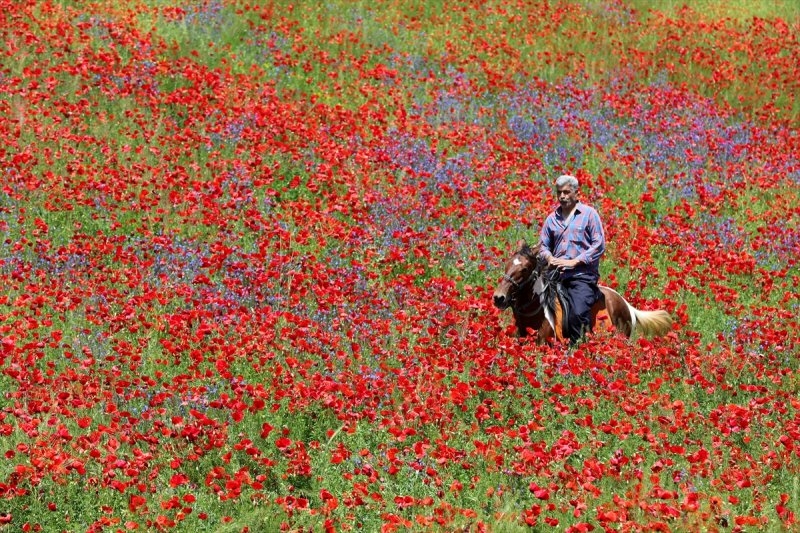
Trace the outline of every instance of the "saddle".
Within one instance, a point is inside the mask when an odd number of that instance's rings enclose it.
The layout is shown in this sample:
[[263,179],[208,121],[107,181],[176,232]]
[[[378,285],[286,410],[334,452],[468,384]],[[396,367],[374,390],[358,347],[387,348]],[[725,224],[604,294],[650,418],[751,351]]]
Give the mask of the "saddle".
[[[540,303],[546,311],[545,315],[557,337],[564,339],[569,337],[569,323],[570,309],[569,300],[566,296],[566,292],[561,281],[558,270],[545,268],[534,284],[534,293],[540,298]],[[597,290],[598,298],[595,302],[595,305],[605,297],[601,291]]]

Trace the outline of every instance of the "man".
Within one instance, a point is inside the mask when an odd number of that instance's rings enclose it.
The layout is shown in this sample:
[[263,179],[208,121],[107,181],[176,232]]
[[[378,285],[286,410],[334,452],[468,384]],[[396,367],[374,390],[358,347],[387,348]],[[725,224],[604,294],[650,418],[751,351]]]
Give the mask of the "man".
[[555,189],[559,205],[545,220],[540,236],[542,245],[540,256],[561,273],[560,279],[568,302],[569,312],[567,319],[570,343],[574,345],[591,327],[590,311],[592,306],[601,296],[597,284],[599,277],[599,261],[605,250],[605,237],[600,217],[596,210],[578,201],[579,183],[575,176],[561,175],[555,182]]

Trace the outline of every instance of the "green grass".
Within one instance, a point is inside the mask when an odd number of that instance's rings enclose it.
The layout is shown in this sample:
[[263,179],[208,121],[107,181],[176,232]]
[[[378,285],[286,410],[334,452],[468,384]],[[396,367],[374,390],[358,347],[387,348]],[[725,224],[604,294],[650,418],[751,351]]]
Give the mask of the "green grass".
[[[252,530],[277,530],[283,521],[294,527],[323,528],[324,516],[300,512],[290,518],[273,501],[279,496],[307,496],[315,508],[321,505],[320,489],[331,490],[341,500],[333,515],[341,524],[360,523],[365,530],[378,530],[388,512],[412,519],[417,514],[434,517],[436,508],[404,510],[394,503],[393,496],[431,497],[439,504],[476,510],[477,518],[456,516],[448,527],[473,528],[478,520],[492,524],[492,531],[527,531],[518,519],[519,512],[539,503],[527,488],[531,481],[545,485],[568,468],[580,471],[592,459],[606,465],[618,449],[639,463],[628,463],[619,477],[606,476],[597,482],[603,496],[589,499],[595,506],[614,506],[613,497],[629,491],[637,469],[645,473],[642,490],[646,493],[653,483],[649,476],[662,454],[658,441],[686,447],[687,453],[716,446],[712,427],[705,423],[670,433],[657,418],[671,416],[669,402],[682,398],[688,410],[703,420],[724,404],[748,405],[758,397],[737,387],[755,383],[773,394],[780,386],[792,389],[788,379],[782,384],[758,373],[753,362],[733,359],[716,340],[736,316],[702,286],[698,295],[687,292],[673,297],[677,304],[685,304],[690,320],[687,329],[698,332],[698,343],[709,347],[709,360],[699,369],[674,361],[673,382],[661,386],[660,397],[650,389],[665,371],[657,363],[639,376],[640,383],[628,385],[628,398],[652,397],[662,403],[632,413],[621,414],[618,398],[606,394],[591,407],[584,402],[599,388],[589,375],[548,375],[543,389],[520,385],[472,394],[463,411],[453,410],[452,419],[425,422],[406,410],[409,396],[433,407],[447,398],[435,398],[433,384],[453,386],[458,379],[474,388],[482,372],[499,373],[497,366],[486,369],[469,360],[457,371],[457,362],[441,361],[443,378],[417,374],[407,377],[414,386],[398,387],[398,374],[427,364],[427,350],[438,349],[444,355],[497,353],[497,360],[518,356],[497,346],[510,341],[502,337],[481,341],[483,324],[469,323],[475,313],[488,322],[495,319],[483,309],[442,311],[435,320],[448,323],[442,328],[429,316],[391,327],[377,346],[388,351],[404,346],[392,359],[383,362],[392,368],[384,371],[392,389],[376,418],[397,414],[410,418],[401,425],[418,433],[401,439],[368,419],[368,406],[354,402],[347,417],[366,417],[346,429],[337,415],[344,414],[316,399],[283,398],[240,423],[230,421],[228,408],[211,408],[189,400],[190,392],[210,400],[235,396],[233,383],[204,378],[205,370],[213,371],[219,346],[237,346],[242,351],[228,369],[249,384],[268,384],[279,365],[288,380],[313,388],[317,383],[308,377],[329,373],[341,381],[353,370],[342,363],[328,363],[280,335],[292,328],[291,311],[312,313],[320,310],[313,294],[293,303],[299,307],[267,310],[280,318],[249,335],[278,339],[262,345],[244,343],[246,335],[229,324],[221,325],[221,314],[198,314],[192,335],[203,320],[219,329],[208,335],[213,341],[198,337],[187,349],[201,349],[206,361],[193,367],[184,349],[177,356],[168,355],[158,341],[169,336],[169,328],[145,330],[141,320],[162,324],[177,313],[196,311],[197,293],[185,296],[190,280],[158,288],[166,300],[132,304],[135,316],[116,337],[140,348],[141,363],[105,360],[99,348],[93,374],[103,388],[90,407],[74,408],[72,415],[58,416],[72,433],[81,434],[73,418],[92,417],[92,428],[113,425],[113,416],[99,411],[108,404],[139,416],[147,407],[153,418],[132,423],[125,442],[114,453],[127,458],[158,447],[168,448],[142,477],[149,508],[144,518],[155,520],[162,514],[174,517],[175,511],[165,511],[159,503],[171,497],[193,492],[199,500],[177,529],[199,531],[240,531],[246,525]],[[488,33],[483,30],[460,36],[468,17],[443,2],[380,5],[364,1],[298,4],[293,13],[281,12],[305,27],[300,40],[333,58],[329,64],[316,63],[314,52],[283,43],[294,64],[278,67],[256,40],[248,22],[259,23],[256,15],[235,13],[235,6],[209,11],[206,23],[196,17],[173,23],[150,12],[140,14],[142,28],[155,27],[157,36],[173,47],[163,53],[172,60],[190,59],[219,72],[251,74],[259,83],[277,83],[286,94],[318,95],[322,103],[356,110],[369,99],[358,90],[371,88],[389,113],[396,105],[388,95],[389,85],[361,79],[355,64],[403,64],[394,54],[406,59],[426,58],[435,77],[444,78],[462,68],[476,85],[474,106],[465,106],[458,118],[468,123],[481,118],[483,110],[496,104],[480,60],[498,68],[508,64],[522,73],[545,52],[575,54],[574,61],[556,62],[529,73],[557,82],[584,58],[588,84],[612,74],[619,59],[606,29],[599,20],[569,20],[574,26],[547,39],[526,43],[525,36],[511,30],[525,25],[498,12],[499,1],[486,5],[495,9],[483,21],[488,25],[510,30],[505,42],[523,58],[521,66],[508,59],[514,52],[478,50],[469,61],[457,53],[467,53],[475,36]],[[417,288],[428,288],[433,277],[454,279],[461,298],[495,282],[494,247],[523,237],[533,242],[532,230],[513,220],[506,226],[482,227],[482,214],[475,221],[465,217],[427,220],[401,210],[410,228],[427,231],[438,224],[477,229],[459,234],[455,243],[430,243],[429,249],[439,262],[431,263],[413,254],[393,265],[370,262],[384,250],[355,250],[324,233],[324,221],[316,226],[291,210],[302,201],[323,210],[332,207],[313,189],[313,166],[321,161],[313,155],[257,154],[234,143],[182,151],[168,164],[197,167],[191,174],[192,186],[209,187],[236,160],[250,161],[256,155],[265,158],[261,169],[278,168],[268,186],[256,188],[253,205],[270,225],[281,221],[282,231],[269,238],[262,233],[275,228],[250,229],[242,212],[225,219],[229,235],[236,235],[235,243],[223,236],[218,223],[187,214],[191,203],[182,196],[174,206],[166,197],[170,187],[153,188],[163,196],[154,200],[165,213],[142,221],[142,211],[121,209],[154,184],[133,185],[106,207],[96,207],[88,190],[86,203],[74,202],[71,210],[43,207],[58,191],[26,191],[19,203],[4,197],[2,218],[10,226],[3,238],[13,243],[36,230],[35,219],[40,217],[50,229],[46,236],[53,248],[78,243],[77,234],[130,237],[121,246],[135,246],[137,233],[165,233],[178,240],[202,247],[222,241],[237,248],[237,254],[258,251],[258,246],[271,238],[269,252],[306,258],[312,264],[338,253],[346,271],[348,258],[370,266],[365,292],[385,290],[397,277],[411,272]],[[76,121],[99,145],[53,137],[39,144],[36,132],[23,130],[19,143],[65,154],[75,148],[74,160],[97,159],[95,185],[101,182],[103,165],[135,165],[146,176],[167,163],[148,149],[145,134],[157,142],[184,126],[192,109],[165,105],[158,115],[141,108],[135,97],[106,98],[97,89],[80,94],[81,79],[64,75],[57,85],[54,101],[60,97],[74,103],[84,97],[91,101],[85,122]],[[22,484],[31,497],[9,499],[6,509],[15,513],[15,527],[25,520],[55,529],[86,529],[105,513],[106,504],[121,521],[115,528],[126,527],[125,520],[138,521],[140,530],[156,529],[129,509],[130,496],[140,489],[119,493],[70,474],[65,483],[50,478]],[[13,304],[20,297],[35,291],[40,280],[31,275],[6,290],[11,303],[0,306],[4,315],[0,336],[15,334],[17,347],[32,343],[30,369],[66,373],[71,368],[61,348],[38,348],[35,345],[57,328],[66,332],[64,344],[83,342],[72,337],[85,329],[91,335],[104,330],[101,318],[87,308],[98,303],[94,299],[29,332],[25,320],[38,318],[56,304],[46,299],[44,307],[17,309]],[[530,441],[550,449],[567,430],[575,434],[582,447],[566,459],[547,466],[551,472],[532,470],[523,476],[510,473],[479,451],[480,443],[497,447],[497,453],[515,457],[522,440],[505,436],[496,439],[486,432],[491,425],[521,426],[527,420],[547,420],[547,427],[535,433]],[[174,436],[157,438],[155,445],[146,438],[162,426],[172,426],[170,416],[190,405],[205,409],[206,415],[224,425],[222,439],[179,468],[190,478],[190,485],[165,490],[174,471],[165,458],[192,454],[198,442]],[[732,217],[747,235],[755,233],[773,208],[776,194],[791,206],[797,197],[789,185],[741,192],[742,205],[722,206],[720,217]],[[610,196],[622,206],[636,205],[648,184],[608,156],[589,153],[585,168],[592,176],[611,168]],[[238,501],[222,501],[206,486],[206,476],[216,465],[230,473],[247,468],[251,473],[267,473],[262,491],[247,488]],[[724,4],[721,1],[695,4],[695,9],[745,23],[752,17],[777,15],[796,20],[796,8],[789,2]],[[707,269],[692,274],[692,284],[704,275],[740,292],[739,304],[747,311],[780,306],[782,290],[765,297],[749,275],[716,275]],[[422,460],[438,472],[430,476],[412,467],[417,457],[413,445],[442,442],[461,452],[470,469],[456,462],[441,465],[427,456]],[[281,475],[289,470],[289,462],[273,443],[285,426],[291,438],[308,446],[312,475]],[[654,273],[634,292],[642,298],[662,298],[669,267],[680,269],[669,250],[652,249]],[[728,436],[731,447],[757,458],[774,446],[780,427],[766,429],[762,419],[753,420],[754,433],[746,443],[741,435]],[[411,79],[413,67],[400,67],[398,103],[430,103],[432,92],[444,82]],[[791,508],[798,513],[798,479],[789,463],[760,488],[771,506],[783,491],[791,494]],[[342,498],[364,482],[366,475],[352,473],[369,461],[379,470],[378,480],[367,483],[369,491],[385,499],[349,509]],[[580,518],[573,517],[570,499],[586,494],[577,489],[552,495],[556,510],[544,513],[559,518],[559,527],[594,519],[592,508]],[[612,243],[602,275],[614,274],[622,290],[643,272],[615,259],[625,243]],[[729,455],[718,456],[708,476],[691,480],[698,492],[728,494],[714,483],[739,461]],[[127,289],[123,279],[108,283],[111,315],[117,317],[141,288]],[[31,405],[32,399],[12,396],[20,386],[8,373],[0,373],[0,385],[8,392],[0,404],[6,413]],[[379,358],[365,334],[343,320],[342,342],[359,345],[363,360]],[[647,434],[616,435],[576,423],[590,414],[596,423],[629,423]],[[160,411],[145,394],[140,382],[125,385],[120,380],[160,375],[148,393],[172,393]],[[46,447],[18,428],[0,439],[0,454],[22,445]],[[691,469],[687,459],[679,457],[658,475],[658,483],[670,490],[684,490],[671,479],[674,471]],[[754,509],[755,489],[735,491],[740,503],[724,503],[729,514],[745,514]],[[270,469],[237,447],[244,435],[277,463]],[[68,158],[35,164],[31,174],[50,172],[66,179]],[[652,206],[660,215],[675,209],[679,202],[664,190],[656,190]],[[160,77],[161,88],[166,93],[188,86],[187,78],[174,71]],[[395,476],[385,472],[387,447],[397,447],[404,464]],[[391,199],[393,185],[379,175],[363,181]],[[110,252],[92,264],[104,275],[120,265]],[[353,455],[338,465],[330,462],[330,448],[342,443]],[[5,62],[12,76],[21,74],[31,60],[30,48],[16,62]],[[438,145],[437,158],[464,148],[460,140],[445,139]],[[0,466],[0,483],[13,476],[22,453]],[[343,208],[330,216],[346,227],[355,225],[353,212]],[[42,432],[38,439],[50,438],[49,413],[26,413],[36,415]],[[523,345],[541,372],[548,352]],[[685,384],[698,371],[714,385],[706,390]],[[344,198],[346,182],[321,185],[322,191]],[[88,476],[101,480],[105,468],[99,461],[88,461]],[[25,265],[42,258],[29,246],[20,254]],[[484,404],[499,418],[477,421],[475,415]],[[631,518],[645,523],[653,518],[643,508],[631,510]],[[268,349],[275,352],[263,367],[254,368],[254,359]],[[579,394],[561,394],[548,389],[558,385],[580,387]],[[657,37],[639,36],[642,50],[657,48]],[[289,369],[284,357],[291,355],[309,365],[301,369]],[[747,87],[732,86],[723,96],[732,102]],[[275,188],[281,194],[268,208],[265,187]],[[268,438],[257,437],[264,421],[276,427]],[[677,13],[678,3],[666,0],[658,6],[670,13]],[[85,279],[54,280],[64,290]],[[217,124],[210,118],[198,127],[203,135]],[[14,97],[0,97],[10,110],[21,104]],[[124,152],[116,139],[131,141],[133,152]],[[218,286],[229,273],[223,270],[211,276]],[[397,303],[386,304],[388,315],[404,309]],[[431,116],[432,122],[449,123],[450,116]],[[655,224],[656,216],[646,213],[642,224]],[[299,136],[286,138],[294,146],[305,145]],[[582,5],[600,10],[605,4],[585,1]],[[89,44],[95,48],[108,45],[99,37]],[[120,159],[107,163],[106,147]],[[636,2],[642,15],[652,3]],[[694,342],[680,331],[677,343]],[[503,486],[505,496],[485,496]],[[174,2],[150,2],[151,7],[174,5]],[[188,376],[175,393],[177,376]],[[477,348],[467,344],[475,339],[486,343]],[[700,216],[687,221],[701,228]],[[102,121],[94,113],[102,111],[110,120]],[[445,53],[453,53],[452,64],[443,60]],[[48,503],[58,501],[57,511],[49,510]],[[441,208],[458,198],[443,198]],[[105,455],[108,436],[100,437]],[[197,514],[204,511],[210,515],[203,521]],[[772,508],[762,513],[774,520]],[[623,373],[608,377],[625,381]],[[425,531],[418,523],[408,529]],[[20,206],[27,210],[20,223]],[[449,488],[459,482],[460,492]],[[288,268],[301,268],[299,260]]]
[[[698,0],[689,4],[681,0],[630,0],[626,2],[642,14],[654,11],[659,11],[674,16],[687,6],[692,10],[705,16],[716,18],[729,18],[742,22],[748,21],[754,17],[763,18],[781,18],[787,21],[797,20],[800,16],[800,5],[791,0],[770,0],[755,2],[744,0]],[[585,2],[587,5],[598,4],[590,0]]]
[[[352,89],[365,85],[374,85],[373,96],[382,101],[389,87],[359,78],[357,64],[364,62],[367,69],[379,63],[398,66],[397,58],[431,58],[430,67],[437,76],[446,75],[439,60],[454,49],[461,55],[474,57],[460,65],[470,78],[485,86],[489,80],[478,59],[503,71],[503,60],[527,73],[555,83],[565,76],[584,77],[587,83],[600,83],[617,76],[625,61],[637,60],[625,50],[637,50],[670,63],[677,63],[662,34],[616,21],[617,9],[596,1],[559,4],[569,14],[561,26],[537,20],[536,35],[526,33],[523,10],[516,19],[515,10],[496,2],[485,6],[479,23],[467,13],[438,2],[410,3],[395,7],[358,2],[295,5],[290,11],[281,5],[288,19],[304,28],[302,39],[313,43],[325,56],[313,56],[301,46],[292,51],[286,25],[268,25],[253,13],[215,4],[188,9],[183,20],[170,21],[148,13],[140,16],[142,27],[154,27],[165,42],[176,44],[179,57],[190,57],[199,52],[198,59],[205,65],[244,74],[258,68],[264,80],[276,81],[283,91],[316,96],[322,103],[356,109],[365,102],[365,95]],[[789,1],[728,3],[710,0],[692,6],[705,17],[728,19],[731,25],[746,25],[754,17],[797,20],[800,7]],[[700,92],[740,107],[739,96],[752,97],[753,87],[735,84],[717,93],[715,88],[698,85]],[[668,0],[656,3],[636,1],[637,19],[646,24],[653,9],[675,17],[683,2]],[[491,30],[506,33],[501,51],[485,51],[476,45],[475,36]],[[710,74],[710,70],[690,62],[669,76],[676,84]],[[415,98],[427,99],[430,92],[410,83],[401,66],[400,92],[414,91]],[[796,117],[800,108],[785,95],[776,95],[788,117]],[[286,65],[275,64],[270,47],[278,41],[280,53],[292,58]],[[720,57],[732,59],[734,65],[750,66],[751,60],[722,52]],[[663,74],[663,69],[649,68],[646,76],[655,81]],[[711,52],[713,46],[698,37],[698,48]],[[462,42],[454,36],[471,28],[473,32]],[[322,61],[339,61],[338,57],[354,63],[324,65]],[[169,6],[169,2],[150,2],[155,7]],[[329,77],[328,71],[336,71],[336,78]],[[756,97],[763,102],[768,94]]]

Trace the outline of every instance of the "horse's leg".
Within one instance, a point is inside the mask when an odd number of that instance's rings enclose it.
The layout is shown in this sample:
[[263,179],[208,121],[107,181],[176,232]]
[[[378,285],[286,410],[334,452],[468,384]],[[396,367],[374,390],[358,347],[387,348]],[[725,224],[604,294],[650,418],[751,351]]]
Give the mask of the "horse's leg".
[[515,324],[517,329],[517,333],[520,338],[524,338],[528,336],[528,329],[529,325],[524,317],[520,315],[514,314]]
[[537,344],[542,345],[546,343],[555,336],[552,328],[547,320],[543,320],[541,325],[537,332]]
[[599,287],[604,296],[604,306],[609,319],[615,328],[627,337],[631,337],[633,330],[633,317],[627,303],[617,292],[605,287]]
[[568,319],[565,315],[564,310],[558,298],[556,298],[554,304],[554,335],[555,338],[560,344],[568,340],[564,336],[564,322]]
[[611,322],[604,297],[602,297],[591,307],[591,324],[593,333],[604,332],[609,332],[614,330],[614,326]]

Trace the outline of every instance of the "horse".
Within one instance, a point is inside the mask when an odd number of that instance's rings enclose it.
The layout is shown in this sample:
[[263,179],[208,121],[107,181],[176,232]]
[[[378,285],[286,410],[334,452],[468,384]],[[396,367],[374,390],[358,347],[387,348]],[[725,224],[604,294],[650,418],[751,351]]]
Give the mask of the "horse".
[[[529,329],[537,332],[537,342],[542,343],[555,339],[559,342],[569,341],[565,329],[566,319],[559,293],[558,282],[559,272],[538,256],[542,244],[531,247],[523,239],[517,243],[517,251],[506,261],[504,274],[493,294],[494,305],[501,310],[511,308],[519,337],[527,337]],[[598,285],[602,296],[591,309],[591,319],[592,331],[616,331],[630,338],[636,333],[649,337],[666,335],[672,328],[673,320],[669,313],[664,310],[645,311],[637,309],[625,300],[619,293],[607,286]]]

